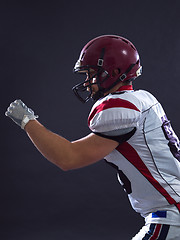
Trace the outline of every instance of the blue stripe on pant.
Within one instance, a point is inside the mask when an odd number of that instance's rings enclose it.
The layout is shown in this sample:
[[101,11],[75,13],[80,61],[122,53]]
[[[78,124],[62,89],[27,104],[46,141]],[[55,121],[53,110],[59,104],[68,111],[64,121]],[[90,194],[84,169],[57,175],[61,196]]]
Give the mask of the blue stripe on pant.
[[163,224],[162,227],[158,240],[165,240],[168,234],[168,233],[170,226],[171,225],[167,225]]
[[147,240],[153,235],[156,225],[157,224],[150,224],[150,227],[148,233],[147,232],[142,240]]
[[[157,240],[165,240],[167,236],[169,229],[170,225],[167,225],[163,224],[159,235],[157,239],[156,237]],[[142,240],[146,240],[150,239],[153,235],[155,231],[157,224],[150,224],[150,227],[148,233],[146,233],[144,237],[143,236]]]

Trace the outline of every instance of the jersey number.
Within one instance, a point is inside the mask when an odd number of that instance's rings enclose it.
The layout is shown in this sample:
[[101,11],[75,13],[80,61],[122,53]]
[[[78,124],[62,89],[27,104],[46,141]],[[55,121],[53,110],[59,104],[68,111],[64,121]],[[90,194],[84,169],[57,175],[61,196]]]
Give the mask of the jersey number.
[[161,118],[163,125],[162,123],[162,128],[166,138],[169,142],[168,145],[170,149],[170,150],[174,157],[180,161],[180,144],[179,140],[174,131],[172,128],[172,127],[169,120],[168,120],[166,115],[165,115]]

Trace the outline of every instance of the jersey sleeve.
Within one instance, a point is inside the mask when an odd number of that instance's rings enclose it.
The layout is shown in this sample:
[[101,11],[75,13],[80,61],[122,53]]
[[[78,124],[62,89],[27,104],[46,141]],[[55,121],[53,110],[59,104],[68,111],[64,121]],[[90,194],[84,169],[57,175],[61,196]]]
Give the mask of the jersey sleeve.
[[139,102],[135,99],[134,99],[133,103],[129,100],[117,97],[113,97],[109,98],[104,98],[103,100],[99,101],[93,106],[88,118],[88,125],[91,131],[93,132],[104,133],[104,134],[112,131],[121,130],[119,129],[135,128],[138,126],[138,122],[140,118],[141,112],[141,107]]

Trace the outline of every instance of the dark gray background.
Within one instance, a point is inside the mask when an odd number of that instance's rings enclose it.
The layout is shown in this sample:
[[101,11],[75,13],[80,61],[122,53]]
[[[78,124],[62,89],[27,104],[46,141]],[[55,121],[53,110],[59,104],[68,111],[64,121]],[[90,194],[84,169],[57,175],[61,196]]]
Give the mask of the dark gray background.
[[178,136],[179,132],[179,97],[180,35],[179,26],[180,20],[178,0],[134,1],[62,1],[0,1],[0,34],[1,54],[0,58],[1,92],[1,125],[1,169],[0,218],[1,224],[0,239],[5,240],[95,240],[128,240],[136,233],[143,224],[143,219],[131,209],[128,199],[117,181],[115,171],[105,164],[103,160],[87,168],[66,172],[62,171],[44,159],[34,147],[24,132],[3,115],[7,107],[15,99],[20,98],[39,115],[39,119],[45,126],[71,140],[77,139],[89,133],[87,125],[87,118],[92,102],[84,105],[75,98],[71,90],[72,86],[81,80],[78,75],[73,74],[72,69],[84,44],[94,37],[104,34],[115,34],[123,36],[131,40],[138,49],[143,67],[143,75],[135,81],[134,89],[145,89],[153,93],[163,105]]

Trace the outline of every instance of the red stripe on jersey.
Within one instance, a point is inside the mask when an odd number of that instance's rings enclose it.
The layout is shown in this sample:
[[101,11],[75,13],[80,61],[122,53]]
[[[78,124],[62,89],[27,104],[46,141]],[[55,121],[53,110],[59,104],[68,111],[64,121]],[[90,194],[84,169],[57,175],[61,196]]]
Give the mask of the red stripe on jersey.
[[153,234],[149,239],[150,240],[156,240],[159,235],[160,231],[161,231],[162,225],[161,224],[157,224],[155,230]]
[[115,149],[117,150],[130,162],[134,165],[141,174],[155,187],[166,199],[169,203],[170,204],[176,204],[176,202],[168,193],[153,176],[140,157],[136,151],[129,143],[125,142],[121,144]]
[[179,211],[180,213],[180,203],[177,203],[175,204]]
[[140,111],[135,105],[130,102],[126,100],[121,99],[117,98],[119,99],[110,99],[103,102],[94,109],[90,115],[88,119],[88,125],[90,125],[90,122],[96,114],[104,110],[112,108],[126,108],[138,111],[140,112]]

